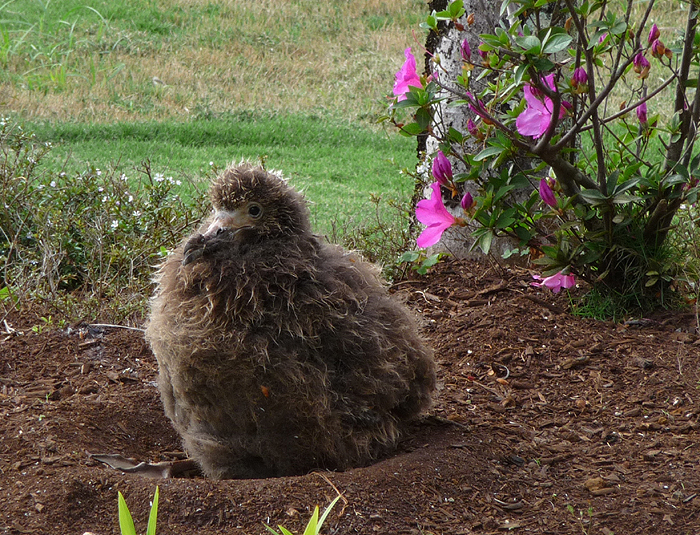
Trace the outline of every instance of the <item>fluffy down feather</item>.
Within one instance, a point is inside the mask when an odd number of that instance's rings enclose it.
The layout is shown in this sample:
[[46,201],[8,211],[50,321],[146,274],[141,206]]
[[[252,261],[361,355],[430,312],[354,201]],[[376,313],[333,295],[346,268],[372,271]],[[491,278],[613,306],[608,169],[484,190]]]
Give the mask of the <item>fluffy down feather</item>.
[[368,464],[395,446],[406,422],[428,407],[435,380],[433,359],[407,310],[389,296],[375,266],[337,246],[327,244],[311,232],[307,208],[303,197],[277,176],[248,164],[226,169],[211,186],[214,213],[201,230],[181,244],[160,267],[146,335],[159,364],[159,388],[166,413],[183,439],[185,448],[208,476],[217,479],[279,476],[301,474],[317,468],[340,469]]

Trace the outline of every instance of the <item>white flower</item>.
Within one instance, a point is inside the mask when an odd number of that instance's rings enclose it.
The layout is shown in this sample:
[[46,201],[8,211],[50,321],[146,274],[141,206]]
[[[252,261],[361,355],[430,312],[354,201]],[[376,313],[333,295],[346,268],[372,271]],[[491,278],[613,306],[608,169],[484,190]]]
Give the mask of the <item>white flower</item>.
[[175,183],[178,187],[179,186],[181,185],[181,181],[180,180],[176,180]]
[[108,196],[103,196],[102,201],[102,203],[106,203],[108,199]]
[[99,188],[98,186],[98,192],[103,192],[104,190],[104,188],[100,186]]
[[128,197],[128,201],[129,203],[133,202],[133,195],[129,194]]
[[213,166],[214,164],[213,160],[212,162],[211,160],[209,163],[210,166]]
[[139,217],[142,215],[140,211],[137,210],[132,213],[133,216],[138,218]]
[[128,177],[126,175],[122,173],[120,176],[120,179],[123,181],[127,181],[128,179]]
[[56,187],[56,183],[55,181],[51,181],[50,184],[51,187],[54,188]]
[[102,173],[103,172],[99,169],[97,169],[96,172],[97,176],[100,176]]
[[154,180],[157,182],[161,182],[165,180],[165,179],[164,175],[160,173],[156,173],[154,177]]
[[119,222],[118,220],[112,220],[111,227],[114,229],[118,228]]

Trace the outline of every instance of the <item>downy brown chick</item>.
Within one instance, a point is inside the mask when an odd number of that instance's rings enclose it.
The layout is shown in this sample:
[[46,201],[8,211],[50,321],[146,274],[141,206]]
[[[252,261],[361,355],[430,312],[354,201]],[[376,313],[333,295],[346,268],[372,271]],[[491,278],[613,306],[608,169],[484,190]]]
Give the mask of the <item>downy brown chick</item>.
[[183,438],[185,448],[210,478],[266,477],[301,474],[317,468],[338,469],[366,465],[395,446],[406,422],[428,406],[435,383],[434,361],[407,310],[389,296],[375,266],[337,246],[327,244],[311,232],[306,201],[283,180],[261,168],[243,165],[226,169],[213,184],[211,191],[214,213],[199,231],[180,245],[160,268],[146,336],[159,363],[159,387],[166,414]]

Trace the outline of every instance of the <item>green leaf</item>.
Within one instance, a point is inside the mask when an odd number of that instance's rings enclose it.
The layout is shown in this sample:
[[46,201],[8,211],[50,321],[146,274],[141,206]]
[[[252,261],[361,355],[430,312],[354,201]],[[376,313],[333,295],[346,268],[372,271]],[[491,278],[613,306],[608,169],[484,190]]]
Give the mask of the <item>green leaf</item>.
[[159,499],[159,487],[157,486],[155,491],[153,500],[150,512],[149,517],[147,528],[147,535],[155,535],[156,531],[157,516]]
[[626,204],[637,201],[638,199],[636,196],[624,193],[620,193],[613,196],[611,200],[615,204]]
[[527,243],[533,236],[533,231],[521,225],[514,228],[515,233],[522,242]]
[[518,86],[521,82],[524,75],[527,71],[527,65],[525,64],[520,64],[516,69],[514,75],[514,84]]
[[317,535],[318,531],[318,526],[319,508],[320,507],[316,506],[303,534],[304,535]]
[[511,226],[515,221],[514,215],[517,211],[513,208],[506,210],[502,213],[500,215],[495,223],[495,228],[500,229],[504,229]]
[[609,199],[599,191],[594,189],[585,189],[580,191],[578,195],[585,201],[594,206],[606,204]]
[[[325,510],[320,519],[318,525],[318,529],[320,530],[328,515],[341,496],[339,495],[331,502]],[[438,261],[442,253],[438,253],[438,254],[433,256],[438,256]]]
[[674,174],[664,179],[663,182],[664,186],[668,187],[680,184],[684,184],[688,182],[689,177],[685,177],[681,174]]
[[399,131],[400,134],[406,136],[406,137],[415,136],[423,132],[424,128],[419,124],[414,122],[415,123],[410,123],[403,126]]
[[619,176],[619,170],[616,170],[608,175],[606,183],[606,190],[608,195],[612,195],[617,185],[617,181]]
[[415,119],[416,123],[420,126],[422,130],[427,130],[432,120],[432,115],[428,109],[424,108],[419,108],[415,115]]
[[452,18],[456,19],[462,16],[465,12],[463,5],[463,0],[455,0],[448,8]]
[[546,54],[551,54],[559,52],[567,48],[571,42],[573,38],[569,35],[565,33],[557,33],[559,34],[554,34],[551,38],[547,40],[543,47],[543,52]]
[[120,530],[122,535],[136,535],[136,532],[133,520],[122,493],[118,490],[118,514]]
[[473,249],[478,246],[484,254],[488,254],[490,250],[494,236],[494,234],[492,230],[488,228],[481,228],[474,232],[475,241],[472,246],[472,250]]
[[533,65],[538,72],[548,72],[555,68],[555,64],[547,58],[537,58],[532,61]]
[[420,253],[416,251],[406,251],[398,259],[400,263],[409,263],[414,262],[420,257]]
[[420,25],[422,28],[426,28],[432,30],[437,31],[437,20],[436,13],[434,10],[426,19],[425,23],[421,23]]
[[447,136],[450,141],[460,144],[464,142],[465,138],[465,136],[460,132],[456,129],[450,126]]
[[518,36],[514,38],[515,44],[522,48],[525,54],[539,55],[541,51],[542,45],[540,41],[536,36],[531,35],[529,36]]
[[442,253],[436,253],[427,258],[423,261],[421,265],[427,268],[432,267],[437,264],[440,260],[442,255]]
[[557,259],[559,250],[556,247],[543,245],[541,248],[543,253],[548,257],[552,259]]
[[483,43],[479,47],[480,50],[487,52],[500,48],[501,44],[499,39],[495,35],[489,34],[480,34],[479,37]]
[[502,147],[487,147],[487,148],[478,153],[474,158],[474,161],[481,161],[493,156],[501,154],[505,149]]

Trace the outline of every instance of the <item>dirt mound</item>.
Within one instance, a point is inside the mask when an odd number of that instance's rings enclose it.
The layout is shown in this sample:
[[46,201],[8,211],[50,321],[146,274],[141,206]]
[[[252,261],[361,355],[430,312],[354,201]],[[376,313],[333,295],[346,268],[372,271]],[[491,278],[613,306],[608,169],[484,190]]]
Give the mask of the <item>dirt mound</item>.
[[150,499],[157,484],[161,487],[158,533],[266,533],[263,522],[301,531],[315,504],[326,505],[341,491],[343,497],[327,520],[323,533],[433,533],[437,534],[506,533],[696,534],[700,529],[699,417],[700,413],[700,347],[694,314],[677,313],[624,325],[580,319],[567,314],[568,298],[531,287],[528,272],[494,270],[475,263],[445,262],[426,278],[398,283],[394,288],[424,320],[425,333],[435,347],[439,370],[439,387],[431,413],[414,427],[396,455],[367,468],[289,478],[213,482],[202,478],[157,480],[116,471],[90,458],[92,453],[117,453],[146,462],[177,459],[181,443],[163,413],[156,387],[156,363],[139,332],[117,329],[32,332],[32,326],[42,323],[30,316],[8,316],[0,348],[0,533],[118,533],[117,489],[124,494],[140,531],[145,531]]

